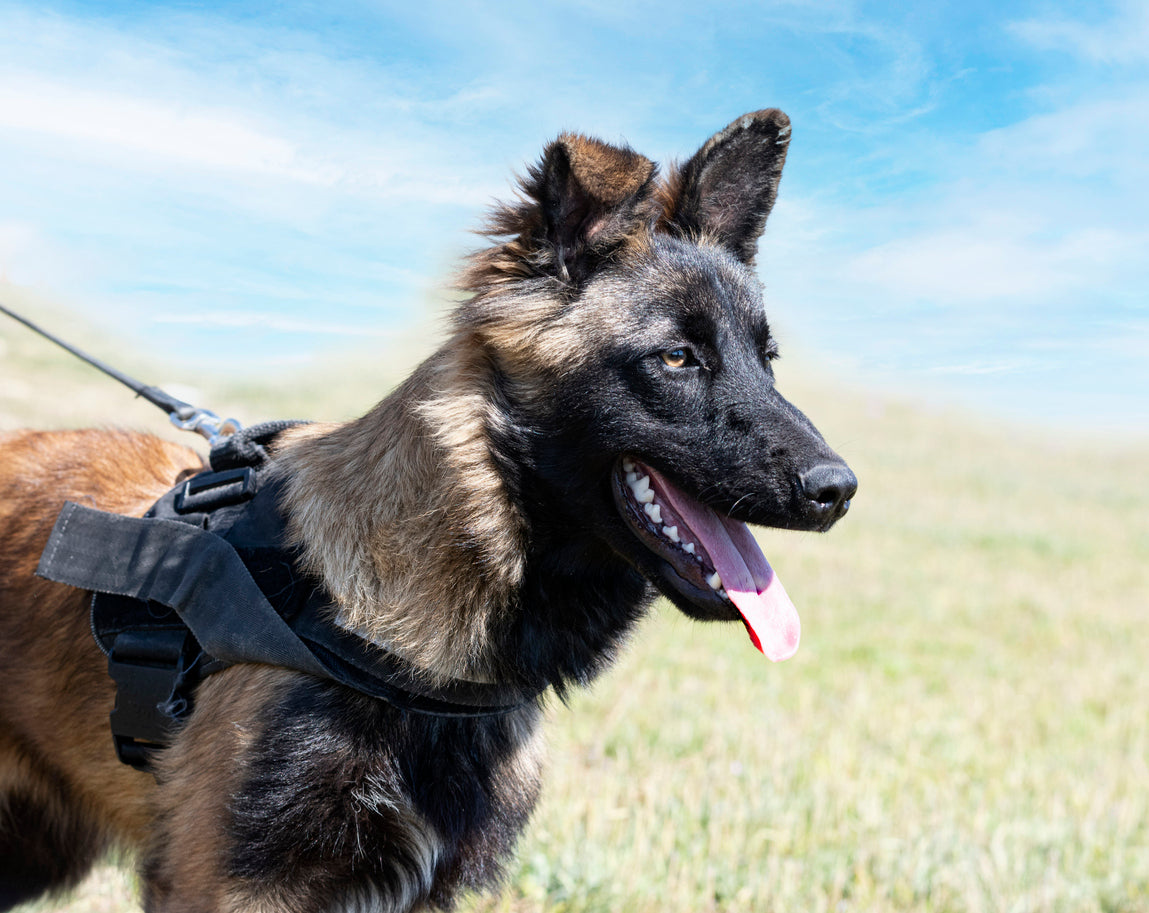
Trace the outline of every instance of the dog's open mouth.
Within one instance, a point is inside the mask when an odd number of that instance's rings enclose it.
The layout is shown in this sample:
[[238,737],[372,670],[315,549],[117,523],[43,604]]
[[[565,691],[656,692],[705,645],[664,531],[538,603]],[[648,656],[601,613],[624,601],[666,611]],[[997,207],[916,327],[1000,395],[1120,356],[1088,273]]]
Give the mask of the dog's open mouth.
[[745,523],[720,514],[672,485],[663,475],[633,458],[623,458],[615,471],[614,495],[618,508],[642,543],[672,566],[678,580],[670,580],[692,602],[711,593],[732,603],[738,610],[754,645],[772,661],[788,660],[797,650],[800,637],[800,622],[797,611]]

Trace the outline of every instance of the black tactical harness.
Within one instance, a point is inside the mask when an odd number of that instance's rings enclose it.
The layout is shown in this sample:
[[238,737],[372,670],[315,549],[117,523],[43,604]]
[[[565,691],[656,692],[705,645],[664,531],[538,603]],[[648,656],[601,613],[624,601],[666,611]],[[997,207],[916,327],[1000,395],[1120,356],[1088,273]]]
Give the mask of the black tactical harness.
[[112,514],[67,501],[58,518],[36,571],[40,577],[92,591],[91,624],[96,641],[108,657],[109,671],[118,688],[111,726],[119,760],[146,769],[150,752],[167,745],[190,712],[196,685],[206,676],[240,662],[271,664],[332,680],[411,712],[449,717],[481,717],[511,712],[536,698],[540,692],[465,680],[430,687],[405,660],[333,623],[334,605],[320,584],[302,573],[284,542],[285,522],[278,505],[281,486],[265,448],[290,422],[271,422],[241,431],[211,450],[210,468],[170,490],[141,519]]

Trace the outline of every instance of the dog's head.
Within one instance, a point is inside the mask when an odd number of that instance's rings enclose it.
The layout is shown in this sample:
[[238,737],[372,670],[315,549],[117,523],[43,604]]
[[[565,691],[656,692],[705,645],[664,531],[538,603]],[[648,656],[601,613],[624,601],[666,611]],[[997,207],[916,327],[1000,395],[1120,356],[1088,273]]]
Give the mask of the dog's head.
[[532,536],[598,543],[636,568],[687,614],[700,619],[743,619],[755,644],[772,659],[785,659],[798,648],[798,615],[745,524],[825,531],[846,512],[857,485],[854,476],[805,416],[777,392],[771,363],[777,354],[753,266],[757,243],[773,205],[790,135],[789,120],[776,109],[747,114],[707,141],[689,161],[661,181],[652,162],[630,150],[568,134],[551,144],[523,182],[523,200],[496,212],[489,231],[502,242],[476,255],[464,283],[475,295],[459,310],[460,329],[473,335],[495,368],[502,426],[491,430],[496,452],[517,451],[503,468],[530,518]]

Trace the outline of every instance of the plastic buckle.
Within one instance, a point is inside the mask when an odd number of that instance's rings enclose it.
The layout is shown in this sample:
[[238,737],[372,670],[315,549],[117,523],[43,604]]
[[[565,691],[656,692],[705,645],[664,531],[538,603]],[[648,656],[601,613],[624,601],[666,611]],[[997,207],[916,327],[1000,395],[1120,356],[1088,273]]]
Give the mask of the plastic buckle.
[[168,745],[176,728],[189,709],[186,693],[190,685],[188,655],[193,655],[188,640],[194,640],[187,630],[159,630],[145,632],[124,632],[117,635],[109,655],[109,673],[116,684],[116,703],[109,719],[118,759],[138,769],[147,769],[151,753]]
[[240,503],[254,496],[256,476],[254,471],[249,466],[217,472],[202,473],[188,480],[176,496],[173,506],[176,512],[181,514],[199,512]]

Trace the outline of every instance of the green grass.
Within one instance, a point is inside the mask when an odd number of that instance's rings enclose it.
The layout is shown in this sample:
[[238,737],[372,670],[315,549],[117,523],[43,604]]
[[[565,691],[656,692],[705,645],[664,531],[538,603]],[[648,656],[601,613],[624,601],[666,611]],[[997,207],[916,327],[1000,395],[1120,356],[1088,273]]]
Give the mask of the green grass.
[[[849,516],[827,536],[763,531],[762,544],[803,615],[804,639],[796,659],[772,666],[753,650],[740,627],[697,625],[660,604],[620,663],[591,690],[551,711],[549,771],[543,798],[500,898],[474,898],[472,911],[756,911],[1104,911],[1149,911],[1149,446],[1060,440],[1057,434],[1015,430],[813,383],[782,362],[781,385],[809,413],[857,472],[862,487]],[[0,426],[115,420],[129,399],[107,381],[81,375],[54,354],[31,357],[14,329],[0,328]],[[288,415],[335,418],[362,410],[396,375],[365,361],[244,389],[199,382],[219,411],[236,410],[245,421]],[[132,910],[125,885],[103,871],[67,911]],[[129,425],[161,429],[163,417],[143,406]],[[354,378],[354,387],[325,389],[325,379]],[[104,407],[76,413],[74,399]]]

